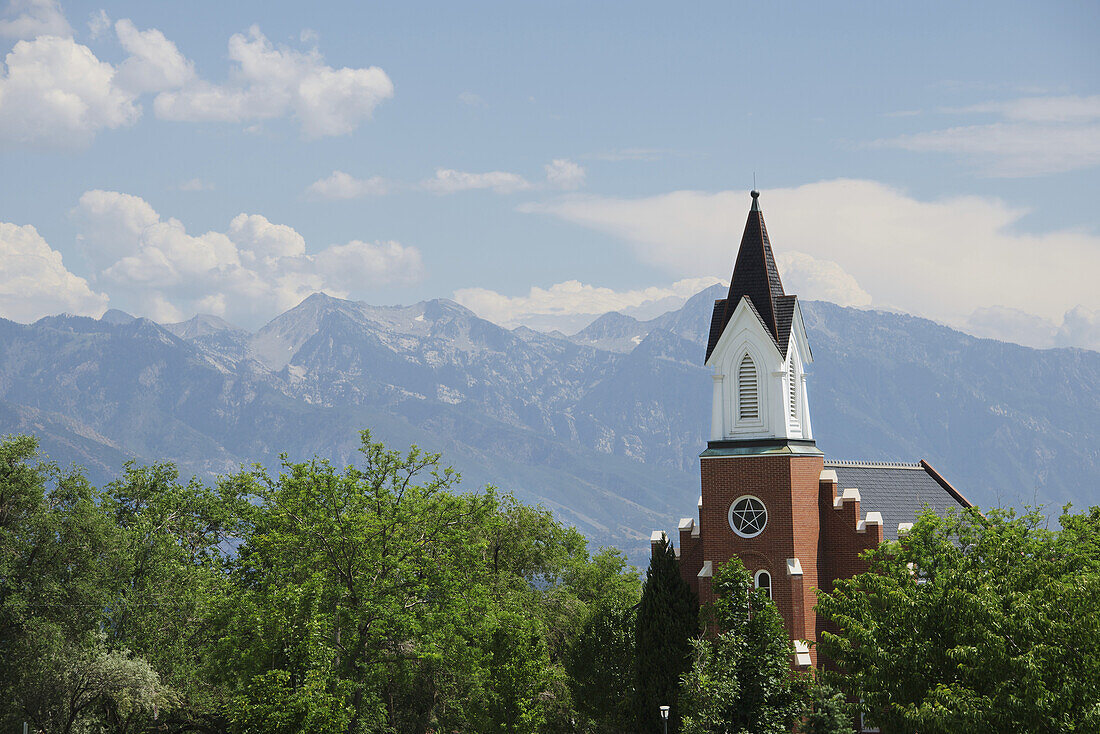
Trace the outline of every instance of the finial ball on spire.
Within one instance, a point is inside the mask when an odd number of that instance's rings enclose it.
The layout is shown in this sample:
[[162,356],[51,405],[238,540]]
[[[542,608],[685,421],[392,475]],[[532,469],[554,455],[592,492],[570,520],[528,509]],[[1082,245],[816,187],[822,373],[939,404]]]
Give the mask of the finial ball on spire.
[[756,190],[751,190],[750,194],[753,199],[756,199],[760,196],[760,192]]

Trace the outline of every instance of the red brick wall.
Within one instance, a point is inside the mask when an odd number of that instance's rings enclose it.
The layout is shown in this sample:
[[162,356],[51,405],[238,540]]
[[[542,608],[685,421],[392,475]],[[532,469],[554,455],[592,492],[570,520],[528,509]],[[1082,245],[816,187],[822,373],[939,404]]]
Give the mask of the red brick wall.
[[[793,639],[816,640],[815,591],[818,585],[819,521],[819,480],[824,458],[811,456],[745,456],[705,458],[701,460],[703,506],[700,512],[702,559],[718,564],[734,555],[739,557],[751,573],[765,568],[772,575],[772,595]],[[747,494],[763,500],[768,512],[767,526],[761,534],[751,539],[740,538],[728,525],[728,510],[736,499]],[[801,578],[787,575],[787,558],[799,558],[804,574]],[[714,600],[708,583],[700,584],[700,603],[705,604]]]
[[[820,589],[828,592],[836,579],[849,578],[867,570],[867,563],[859,557],[864,550],[875,547],[883,541],[883,529],[881,525],[870,525],[861,533],[857,531],[858,522],[864,518],[860,502],[849,500],[836,507],[835,500],[841,496],[844,488],[830,482],[821,482],[819,494],[821,525],[819,556],[819,573]],[[815,625],[815,635],[826,629],[836,631],[830,626],[826,626],[822,620],[816,620]]]
[[[697,577],[705,562],[711,560],[714,570],[736,554],[751,573],[765,568],[772,576],[772,595],[792,639],[816,640],[825,626],[814,613],[818,589],[829,590],[837,578],[848,578],[867,569],[859,554],[883,541],[882,525],[869,525],[860,533],[858,523],[863,519],[860,501],[850,500],[837,506],[834,501],[844,490],[833,483],[820,481],[823,456],[778,456],[707,457],[701,460],[702,505],[697,522],[700,533],[694,536],[690,530],[679,531],[680,573],[697,593],[702,606],[714,600],[710,579]],[[750,540],[737,535],[728,524],[728,512],[732,502],[744,495],[753,495],[763,501],[769,513],[766,529]],[[798,557],[804,575],[789,576],[786,561]],[[815,666],[818,662],[816,647],[811,647],[811,658]]]

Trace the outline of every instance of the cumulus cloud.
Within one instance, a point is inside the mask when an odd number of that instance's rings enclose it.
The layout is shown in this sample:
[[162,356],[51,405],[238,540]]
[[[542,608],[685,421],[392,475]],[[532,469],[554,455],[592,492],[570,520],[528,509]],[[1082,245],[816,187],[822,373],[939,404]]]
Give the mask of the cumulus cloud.
[[1066,313],[1055,337],[1055,345],[1060,346],[1078,346],[1100,351],[1100,310],[1091,310],[1081,306],[1077,306]]
[[966,331],[978,336],[1017,343],[1037,348],[1066,347],[1077,347],[1100,351],[1100,311],[1094,311],[1079,305],[1065,312],[1060,323],[1015,309],[1000,307],[989,307],[976,309],[965,322]]
[[11,0],[6,8],[3,19],[0,19],[0,36],[19,39],[32,39],[41,35],[49,35],[61,37],[72,36],[72,30],[65,17],[58,0]]
[[[89,48],[74,41],[66,24],[64,35],[37,34],[33,39],[19,41],[5,59],[4,68],[0,68],[0,140],[24,145],[66,147],[87,145],[100,130],[120,128],[134,124],[143,112],[137,98],[142,94],[172,89],[188,84],[194,79],[194,67],[158,29],[141,31],[127,18],[114,24],[118,40],[128,54],[118,68],[97,58]],[[110,22],[105,13],[92,18],[91,28],[96,35]]]
[[579,188],[584,185],[586,173],[583,167],[568,159],[555,159],[545,166],[547,181],[552,187],[569,190]]
[[684,279],[667,286],[655,286],[642,289],[619,291],[609,288],[590,285],[573,280],[555,284],[548,288],[532,287],[526,295],[510,297],[489,289],[471,288],[456,290],[453,299],[486,319],[509,328],[524,325],[539,329],[556,329],[569,333],[584,327],[597,316],[612,311],[620,311],[642,319],[651,318],[680,306],[689,298],[709,286],[722,281],[709,277]]
[[[1100,271],[1100,235],[1069,229],[1032,233],[1018,231],[1015,226],[1027,212],[992,197],[967,196],[925,201],[875,181],[834,180],[766,192],[761,199],[776,254],[802,253],[820,261],[832,262],[849,275],[875,306],[905,311],[964,328],[971,313],[981,307],[1002,306],[1057,321],[1076,305],[1091,311],[1100,310],[1100,290],[1095,287],[1095,274]],[[678,276],[729,272],[742,233],[749,200],[743,192],[679,191],[650,197],[622,198],[573,196],[552,202],[522,205],[521,211],[544,213],[617,236],[632,244],[641,259]]]
[[794,251],[789,251],[776,254],[776,259],[785,291],[797,294],[808,300],[826,300],[843,306],[858,307],[869,307],[872,302],[871,296],[861,287],[853,276],[848,273],[836,262],[819,259],[805,253]]
[[434,177],[423,182],[422,186],[426,189],[443,194],[453,193],[462,191],[490,189],[497,193],[507,194],[531,188],[531,184],[521,176],[514,173],[499,171],[493,171],[482,173],[475,173],[465,172],[449,169],[440,168],[435,171]]
[[345,245],[333,245],[319,252],[313,259],[317,272],[325,278],[325,282],[343,292],[350,292],[363,284],[411,283],[420,279],[423,273],[422,257],[416,248],[406,247],[395,241],[366,242],[354,240]]
[[86,280],[67,271],[60,253],[50,247],[33,226],[0,222],[0,316],[20,322],[30,322],[45,315],[65,312],[79,315],[98,316],[105,310],[108,302],[107,296],[93,291]]
[[95,269],[103,269],[138,249],[145,231],[160,222],[159,214],[142,198],[132,195],[100,190],[91,190],[84,193],[71,213],[80,228],[78,242],[85,256]]
[[376,176],[365,179],[359,179],[343,171],[335,170],[330,176],[313,182],[307,189],[307,194],[318,198],[331,199],[352,199],[372,195],[381,195],[387,193],[391,190],[391,184],[384,178]]
[[174,89],[189,83],[195,78],[194,64],[182,55],[174,43],[168,40],[161,31],[154,29],[140,31],[129,19],[121,19],[114,25],[120,45],[130,54],[118,68],[116,82],[121,88],[136,94]]
[[1038,176],[1100,166],[1100,96],[1071,96],[1033,97],[975,105],[951,112],[969,114],[990,113],[1003,118],[990,124],[965,125],[905,135],[871,142],[873,147],[890,147],[919,152],[939,152],[960,154],[975,159],[986,175],[1008,177]]
[[303,51],[273,45],[256,25],[245,34],[234,34],[229,41],[229,57],[235,64],[227,83],[219,84],[198,80],[177,91],[167,91],[158,95],[153,105],[157,116],[163,119],[185,121],[223,121],[244,122],[292,115],[299,123],[303,137],[310,138],[348,134],[369,118],[378,103],[393,96],[393,83],[384,71],[377,67],[337,69],[327,65],[317,50]]
[[84,193],[72,214],[81,231],[79,242],[98,271],[97,282],[125,300],[132,310],[158,320],[177,320],[198,312],[210,312],[243,324],[254,324],[292,306],[319,289],[344,298],[362,287],[413,282],[423,277],[423,263],[418,249],[395,242],[370,243],[357,240],[308,253],[304,237],[290,226],[274,223],[261,215],[243,213],[235,217],[224,232],[189,233],[179,219],[164,219],[146,202],[138,197],[117,192],[95,190]]
[[69,38],[41,35],[30,41],[19,41],[5,59],[6,70],[0,68],[0,139],[22,145],[70,147],[86,144],[100,130],[132,125],[142,113],[132,94],[115,84],[115,70],[111,64],[101,61],[86,47]]

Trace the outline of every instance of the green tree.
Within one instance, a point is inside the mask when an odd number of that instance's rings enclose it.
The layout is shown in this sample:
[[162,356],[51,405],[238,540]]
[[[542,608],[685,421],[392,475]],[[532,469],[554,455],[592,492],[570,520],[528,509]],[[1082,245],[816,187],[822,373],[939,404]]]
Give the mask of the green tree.
[[908,534],[869,553],[870,571],[836,583],[834,591],[820,596],[817,611],[836,626],[838,632],[823,634],[820,648],[843,671],[837,675],[849,692],[858,693],[871,721],[895,732],[1019,731],[1059,732],[1100,730],[1100,662],[1093,652],[1100,646],[1100,507],[1082,515],[1062,514],[1060,531],[1047,530],[1045,517],[1034,511],[1018,518],[1013,511],[994,510],[984,516],[973,508],[941,518],[927,511]]
[[[298,702],[303,722],[324,711],[335,712],[325,725],[329,730],[366,731],[432,718],[423,712],[440,693],[432,689],[422,700],[410,701],[391,685],[393,681],[425,679],[417,673],[439,662],[452,666],[478,661],[463,650],[470,645],[471,629],[484,614],[484,586],[476,576],[483,565],[485,520],[492,507],[492,494],[450,495],[459,478],[452,470],[439,468],[439,455],[389,450],[363,432],[362,464],[339,471],[327,462],[284,463],[282,474],[273,478],[261,469],[233,480],[257,500],[244,527],[244,540],[236,560],[238,591],[224,608],[227,639],[217,656],[226,684],[238,679],[247,685],[237,694],[235,708],[247,708],[253,721],[265,699],[281,707],[278,682],[286,679],[291,690],[309,679],[320,694],[316,711]],[[346,713],[332,706],[330,698],[346,690]],[[429,681],[463,686],[465,678],[458,675]],[[263,676],[275,683],[255,688]]]
[[637,613],[635,643],[636,704],[635,709],[637,729],[642,732],[663,732],[658,713],[660,705],[669,705],[671,709],[668,730],[674,733],[680,731],[681,709],[679,704],[680,678],[691,666],[692,640],[699,632],[699,613],[697,597],[680,575],[673,548],[664,536],[654,547]]
[[802,734],[848,734],[852,731],[854,720],[853,707],[848,703],[842,690],[825,680],[818,674],[801,681],[801,694],[804,701],[805,709],[798,731]]
[[228,567],[243,499],[234,492],[217,491],[193,479],[185,484],[180,482],[177,468],[165,462],[143,467],[128,462],[121,477],[104,487],[101,503],[119,532],[121,585],[105,612],[106,643],[113,649],[128,649],[145,658],[176,697],[171,711],[143,708],[106,706],[105,715],[112,728],[120,732],[194,726],[217,729],[225,726],[219,711],[224,703],[224,692],[211,684],[207,673],[211,652],[221,632],[211,624],[218,603],[229,591]]
[[803,708],[790,668],[792,650],[789,637],[774,603],[762,590],[754,589],[752,579],[739,559],[734,557],[721,566],[713,579],[716,600],[709,612],[717,632],[694,641],[694,659],[690,671],[684,676],[683,703],[685,733],[785,734],[791,731]]
[[598,606],[582,625],[571,646],[566,663],[570,684],[578,712],[584,718],[580,730],[616,734],[634,731],[635,715],[635,637],[637,608],[633,605],[611,604]]
[[141,707],[143,700],[133,692],[133,680],[150,680],[151,671],[144,662],[105,648],[100,633],[104,610],[111,604],[121,579],[122,558],[118,534],[98,500],[98,495],[79,470],[61,471],[54,464],[39,460],[35,438],[20,436],[0,441],[0,678],[0,727],[14,731],[25,720],[45,732],[69,732],[94,719],[99,705],[113,698],[118,705]]

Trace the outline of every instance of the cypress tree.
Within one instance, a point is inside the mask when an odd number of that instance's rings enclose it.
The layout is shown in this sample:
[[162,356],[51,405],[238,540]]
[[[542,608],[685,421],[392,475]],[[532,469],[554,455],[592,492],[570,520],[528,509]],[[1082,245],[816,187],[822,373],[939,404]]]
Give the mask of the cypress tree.
[[637,614],[635,657],[636,667],[636,711],[638,731],[643,733],[664,734],[658,706],[669,705],[671,710],[668,726],[668,734],[674,734],[680,730],[679,690],[681,677],[691,666],[692,642],[699,630],[699,609],[696,595],[681,577],[673,549],[666,536],[654,548]]

